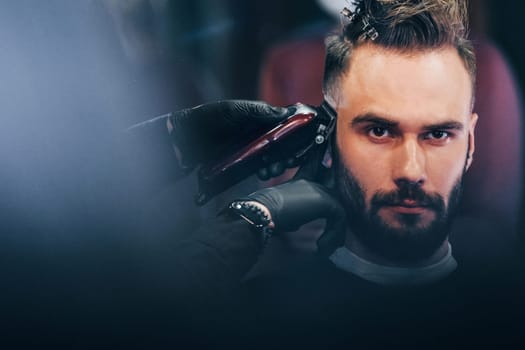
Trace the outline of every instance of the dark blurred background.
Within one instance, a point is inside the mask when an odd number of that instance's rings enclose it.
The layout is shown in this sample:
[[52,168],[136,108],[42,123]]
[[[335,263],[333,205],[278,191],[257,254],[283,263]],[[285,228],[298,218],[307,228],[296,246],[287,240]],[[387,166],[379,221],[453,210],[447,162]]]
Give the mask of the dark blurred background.
[[[149,262],[168,252],[162,246],[176,236],[187,234],[205,218],[214,214],[222,203],[218,201],[198,210],[189,209],[196,189],[194,179],[189,178],[176,185],[170,184],[168,158],[156,157],[154,148],[143,151],[121,139],[122,131],[134,123],[171,111],[219,99],[233,98],[256,99],[260,98],[259,81],[263,59],[273,45],[329,29],[334,21],[313,1],[247,1],[87,0],[77,1],[55,0],[18,0],[0,3],[0,282],[1,329],[15,339],[29,341],[26,335],[34,335],[34,342],[61,334],[63,345],[73,344],[77,335],[102,322],[111,327],[112,317],[103,318],[96,311],[120,298],[127,298],[129,281],[139,281]],[[525,86],[525,46],[523,22],[525,2],[516,0],[471,2],[478,8],[472,25],[478,37],[489,38],[508,60],[518,86]],[[169,278],[169,265],[159,275]]]

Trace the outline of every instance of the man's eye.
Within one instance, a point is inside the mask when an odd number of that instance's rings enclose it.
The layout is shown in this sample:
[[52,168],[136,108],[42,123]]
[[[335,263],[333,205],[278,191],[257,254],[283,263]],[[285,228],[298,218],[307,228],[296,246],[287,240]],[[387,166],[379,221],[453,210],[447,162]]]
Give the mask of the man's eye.
[[371,136],[375,138],[383,138],[389,136],[389,130],[383,127],[374,127],[370,129],[369,130],[369,136]]
[[427,134],[427,138],[433,140],[443,140],[447,139],[450,135],[448,132],[440,130],[436,130],[432,131]]

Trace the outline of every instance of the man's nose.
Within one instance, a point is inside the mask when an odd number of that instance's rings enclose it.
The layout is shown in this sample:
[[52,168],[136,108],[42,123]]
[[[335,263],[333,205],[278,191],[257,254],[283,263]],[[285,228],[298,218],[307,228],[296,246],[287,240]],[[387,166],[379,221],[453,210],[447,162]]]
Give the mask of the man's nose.
[[394,152],[393,163],[393,179],[397,186],[401,186],[408,183],[422,186],[426,180],[426,169],[425,165],[426,161],[426,156],[424,150],[419,143],[417,139],[406,139],[400,144]]

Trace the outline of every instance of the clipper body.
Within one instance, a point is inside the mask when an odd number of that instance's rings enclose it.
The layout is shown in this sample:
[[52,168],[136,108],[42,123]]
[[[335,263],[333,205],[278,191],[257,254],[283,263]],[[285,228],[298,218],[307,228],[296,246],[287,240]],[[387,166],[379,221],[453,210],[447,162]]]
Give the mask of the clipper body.
[[326,147],[326,141],[331,133],[335,124],[335,111],[325,102],[319,107],[313,107],[298,103],[288,107],[291,115],[285,120],[263,134],[248,142],[236,151],[215,162],[204,164],[198,171],[199,192],[195,198],[197,205],[203,205],[216,195],[255,173],[260,169],[277,162],[293,159],[294,164],[300,165],[311,151],[319,147]]

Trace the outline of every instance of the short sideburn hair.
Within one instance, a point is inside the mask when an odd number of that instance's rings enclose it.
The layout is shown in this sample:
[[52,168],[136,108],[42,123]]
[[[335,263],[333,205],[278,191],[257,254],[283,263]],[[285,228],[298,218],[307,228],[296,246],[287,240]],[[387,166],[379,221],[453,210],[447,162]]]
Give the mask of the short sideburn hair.
[[339,33],[328,36],[325,42],[326,46],[326,53],[323,86],[323,93],[333,97],[338,94],[340,80],[349,68],[352,51],[360,45],[366,43],[372,43],[384,48],[404,52],[442,48],[447,46],[455,47],[469,74],[474,88],[476,71],[476,60],[472,44],[468,38],[468,20],[466,0],[357,0],[355,12],[361,16],[365,16],[377,33],[377,38],[372,41],[371,37],[362,32],[362,26],[352,22],[344,26]]

